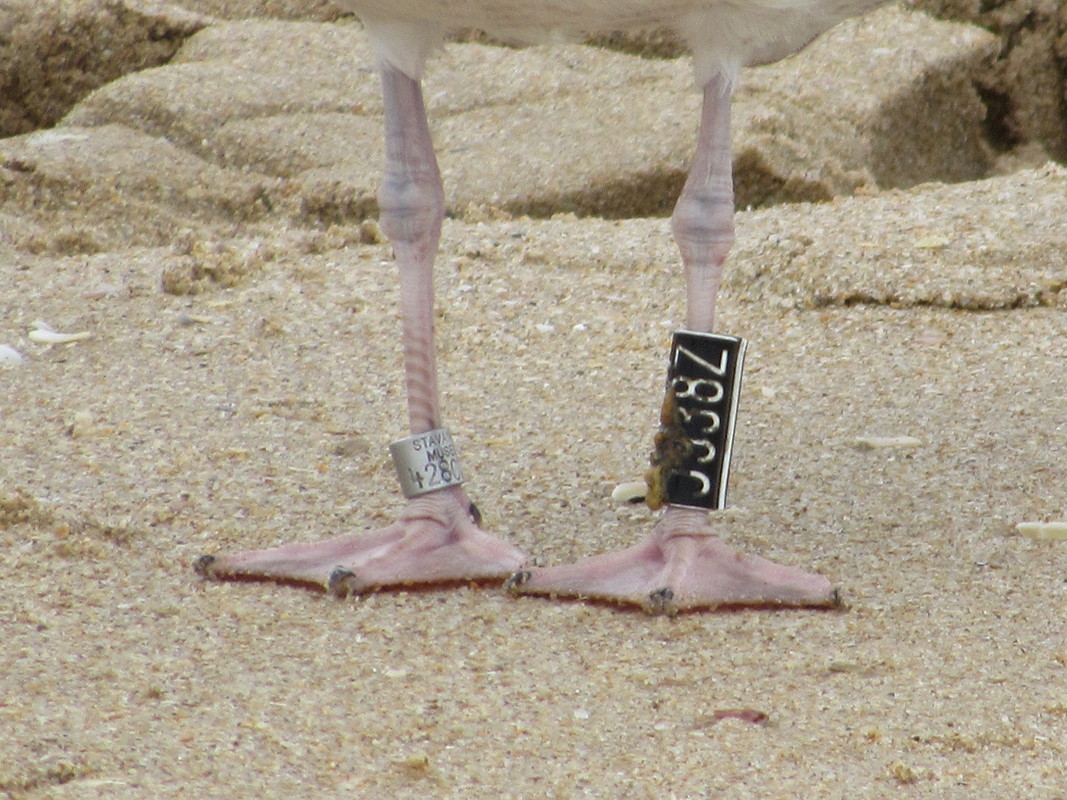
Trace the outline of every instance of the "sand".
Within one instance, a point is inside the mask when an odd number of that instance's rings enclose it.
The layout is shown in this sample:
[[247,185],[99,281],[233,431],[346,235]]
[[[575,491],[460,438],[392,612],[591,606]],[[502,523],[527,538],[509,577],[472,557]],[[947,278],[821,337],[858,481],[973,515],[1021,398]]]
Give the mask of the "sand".
[[[380,103],[355,21],[223,21],[224,8],[84,4],[58,8],[108,26],[171,32],[174,47],[151,50],[159,64],[101,68],[100,88],[67,104],[52,127],[12,130],[0,142],[0,342],[23,356],[0,366],[0,547],[6,568],[0,602],[0,791],[13,798],[290,797],[1067,798],[1067,542],[1020,536],[1016,523],[1066,519],[1067,177],[1053,138],[1004,139],[975,85],[995,74],[999,32],[891,8],[784,63],[750,72],[738,104],[737,160],[743,203],[718,326],[751,341],[724,537],[740,549],[821,571],[839,585],[850,607],[842,612],[735,610],[657,617],[604,605],[510,597],[493,585],[386,591],[343,601],[303,588],[201,581],[191,567],[200,554],[304,540],[384,525],[401,505],[386,445],[405,434],[395,267],[374,223]],[[549,564],[628,545],[653,525],[651,511],[611,502],[614,486],[642,475],[656,424],[670,331],[684,319],[683,286],[665,214],[691,146],[696,101],[684,61],[655,61],[574,45],[524,51],[469,43],[450,45],[427,80],[451,206],[437,271],[444,407],[487,527]],[[53,346],[29,338],[37,321],[89,338]],[[910,54],[877,70],[883,36]],[[539,123],[486,137],[516,117]],[[898,119],[921,98],[936,112]],[[819,73],[823,92],[796,78]]]

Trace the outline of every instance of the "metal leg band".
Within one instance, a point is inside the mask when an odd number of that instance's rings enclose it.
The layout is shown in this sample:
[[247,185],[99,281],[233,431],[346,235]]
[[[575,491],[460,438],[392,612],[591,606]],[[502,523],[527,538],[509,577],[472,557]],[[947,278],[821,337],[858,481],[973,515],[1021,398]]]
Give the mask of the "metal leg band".
[[653,511],[667,504],[708,509],[725,508],[730,461],[746,343],[742,338],[681,330],[673,334],[666,393],[661,413],[661,427],[655,438],[655,449],[651,457],[652,469],[645,475],[649,489],[646,501]]
[[463,477],[456,448],[453,443],[450,431],[445,427],[415,435],[391,443],[390,449],[404,496],[410,498],[433,491],[463,483]]

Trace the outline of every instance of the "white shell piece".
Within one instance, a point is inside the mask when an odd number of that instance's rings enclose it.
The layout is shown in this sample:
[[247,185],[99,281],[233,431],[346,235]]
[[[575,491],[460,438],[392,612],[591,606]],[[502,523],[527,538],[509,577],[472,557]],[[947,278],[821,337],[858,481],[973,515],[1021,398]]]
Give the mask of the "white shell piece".
[[23,355],[18,351],[12,347],[0,344],[0,363],[21,363],[24,359]]
[[1022,535],[1035,540],[1048,540],[1067,541],[1067,521],[1052,521],[1050,522],[1021,522],[1016,525],[1016,530]]
[[91,334],[86,331],[75,333],[63,333],[42,328],[38,328],[29,332],[28,336],[31,341],[42,344],[65,344],[80,341],[89,338]]
[[648,490],[646,482],[642,481],[632,481],[622,483],[615,487],[611,495],[613,501],[620,504],[636,504],[644,501]]

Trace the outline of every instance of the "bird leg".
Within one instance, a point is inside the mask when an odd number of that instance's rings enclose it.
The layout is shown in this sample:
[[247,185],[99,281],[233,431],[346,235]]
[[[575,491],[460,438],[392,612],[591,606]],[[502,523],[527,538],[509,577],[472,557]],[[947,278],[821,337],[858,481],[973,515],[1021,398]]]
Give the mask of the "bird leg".
[[[837,593],[824,577],[731,550],[714,535],[708,513],[702,509],[669,505],[650,535],[638,544],[622,551],[586,558],[574,564],[515,573],[506,584],[512,592],[594,598],[640,605],[653,613],[726,605],[779,605],[824,606],[837,604]],[[684,263],[687,285],[687,329],[710,334],[724,263],[734,239],[732,170],[730,152],[730,81],[720,74],[704,86],[703,110],[696,154],[672,218],[672,227]]]
[[[321,585],[341,595],[381,586],[507,577],[526,560],[522,551],[480,529],[472,505],[460,486],[450,486],[411,498],[395,523],[373,533],[347,535],[316,543],[300,543],[224,556],[205,556],[196,564],[199,573],[212,578],[272,579]],[[381,225],[393,245],[400,276],[404,363],[411,434],[424,434],[442,427],[434,348],[433,267],[444,210],[444,197],[439,170],[433,149],[419,82],[383,61],[381,69],[385,115],[386,171],[379,197]]]

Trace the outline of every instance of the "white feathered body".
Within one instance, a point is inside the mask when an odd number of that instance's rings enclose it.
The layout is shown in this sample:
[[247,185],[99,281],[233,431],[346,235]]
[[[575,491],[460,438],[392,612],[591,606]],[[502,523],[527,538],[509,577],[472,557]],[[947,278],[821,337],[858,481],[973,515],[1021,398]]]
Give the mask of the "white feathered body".
[[360,15],[383,57],[410,76],[419,77],[427,56],[451,29],[476,28],[504,37],[530,42],[572,39],[587,33],[624,31],[635,32],[665,27],[674,29],[692,50],[698,83],[704,83],[714,72],[722,72],[733,78],[741,66],[772,62],[797,51],[822,32],[846,18],[885,4],[888,0],[339,0],[339,4]]

